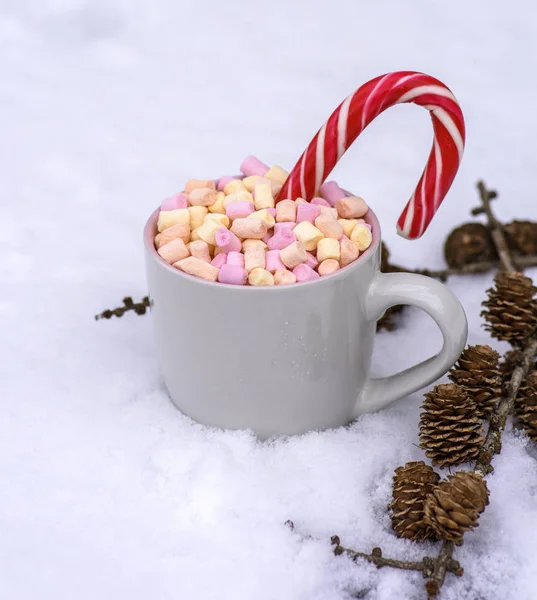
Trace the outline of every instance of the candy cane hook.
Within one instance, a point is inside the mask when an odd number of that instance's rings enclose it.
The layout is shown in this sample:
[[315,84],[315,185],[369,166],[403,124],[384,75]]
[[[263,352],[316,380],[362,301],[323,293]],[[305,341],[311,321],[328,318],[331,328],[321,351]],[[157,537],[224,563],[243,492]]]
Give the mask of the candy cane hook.
[[339,105],[312,140],[291,172],[276,200],[301,197],[311,200],[339,160],[362,131],[382,112],[393,105],[410,102],[424,107],[431,112],[434,134],[433,145],[425,168],[414,192],[398,219],[397,228],[399,234],[409,239],[419,238],[426,230],[453,182],[461,161],[465,142],[465,127],[463,115],[455,96],[442,82],[425,74],[409,71],[402,71],[387,74],[376,78],[363,85]]

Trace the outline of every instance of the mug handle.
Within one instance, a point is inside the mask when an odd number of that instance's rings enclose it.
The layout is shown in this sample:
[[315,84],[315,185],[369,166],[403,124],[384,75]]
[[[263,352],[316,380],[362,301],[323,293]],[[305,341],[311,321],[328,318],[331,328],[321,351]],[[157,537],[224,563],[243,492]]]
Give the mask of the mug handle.
[[426,276],[408,273],[385,274],[378,272],[368,291],[365,306],[365,316],[370,321],[377,321],[387,309],[395,305],[405,304],[419,307],[431,316],[440,328],[443,336],[443,346],[438,354],[405,370],[388,377],[367,380],[359,396],[355,407],[354,418],[361,414],[376,411],[385,407],[394,401],[428,385],[443,375],[458,359],[466,343],[468,330],[466,315],[458,299],[446,286]]

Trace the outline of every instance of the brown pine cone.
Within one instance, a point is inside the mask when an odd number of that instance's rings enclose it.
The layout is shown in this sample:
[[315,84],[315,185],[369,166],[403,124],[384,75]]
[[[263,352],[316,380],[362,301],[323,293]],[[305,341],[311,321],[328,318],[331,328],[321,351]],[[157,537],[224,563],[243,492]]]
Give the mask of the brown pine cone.
[[486,319],[485,329],[489,331],[492,337],[509,342],[514,346],[520,346],[534,329],[537,324],[537,309],[533,298],[535,290],[531,279],[518,272],[500,272],[495,279],[495,287],[487,290],[488,298],[482,305],[487,308],[480,314]]
[[442,468],[449,466],[461,464],[476,458],[483,440],[481,428],[481,420],[477,413],[476,405],[473,399],[465,393],[460,386],[452,383],[439,385],[425,395],[425,399],[419,425],[420,429],[420,445],[425,451],[426,456],[431,459],[433,465],[438,465]]
[[424,520],[438,535],[441,539],[461,543],[464,533],[478,526],[479,514],[483,512],[488,502],[488,488],[483,478],[474,473],[461,471],[449,476],[448,480],[440,482],[427,497],[424,508]]
[[437,535],[433,529],[424,523],[424,503],[427,495],[431,493],[439,479],[439,477],[430,466],[421,461],[407,462],[403,467],[396,467],[393,479],[393,499],[388,508],[392,510],[392,526],[398,537],[418,541],[437,539]]
[[463,391],[475,401],[477,412],[482,419],[493,411],[501,394],[502,376],[499,367],[499,361],[500,355],[488,345],[469,346],[464,350],[455,366],[450,371],[448,375],[449,379],[462,387]]
[[537,442],[537,370],[528,375],[526,379],[519,388],[514,410],[515,414],[519,419],[526,433],[533,441]]
[[503,228],[510,248],[516,252],[525,255],[532,255],[537,254],[537,223],[529,221],[516,221],[506,224]]
[[466,265],[477,262],[495,260],[497,255],[493,241],[488,228],[479,223],[468,223],[456,228],[451,232],[445,242],[444,249],[445,260],[450,268],[460,268]]

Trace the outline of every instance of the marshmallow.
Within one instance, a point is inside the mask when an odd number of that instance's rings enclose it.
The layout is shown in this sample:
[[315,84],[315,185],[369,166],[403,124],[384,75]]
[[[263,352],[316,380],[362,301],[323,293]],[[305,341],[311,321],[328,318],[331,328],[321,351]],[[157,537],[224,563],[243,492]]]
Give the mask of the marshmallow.
[[225,208],[229,204],[233,202],[240,202],[245,201],[249,202],[253,204],[254,200],[252,194],[244,189],[239,191],[225,196],[223,202]]
[[204,219],[204,223],[207,222],[211,221],[215,222],[220,223],[222,227],[229,228],[230,224],[230,220],[228,216],[224,214],[216,213],[212,213],[214,214],[207,214]]
[[216,202],[217,198],[217,193],[214,189],[206,188],[197,188],[188,193],[188,200],[191,206],[202,206],[206,207],[210,206]]
[[214,180],[200,180],[192,179],[187,181],[185,185],[184,194],[188,194],[195,189],[202,188],[210,189],[215,190],[216,188]]
[[250,176],[254,175],[263,176],[270,168],[254,156],[247,156],[243,161],[240,166],[240,171],[246,175]]
[[219,269],[221,269],[224,264],[225,266],[227,259],[227,255],[225,252],[221,252],[215,256],[211,261],[211,265]]
[[269,250],[266,254],[265,258],[266,262],[265,268],[269,271],[274,274],[276,270],[285,270],[285,266],[281,260],[280,255],[280,250]]
[[287,285],[296,283],[296,276],[290,271],[286,269],[279,269],[274,273],[274,277],[275,285]]
[[263,249],[264,251],[267,247],[267,243],[266,245],[262,240],[254,239],[245,239],[242,243],[242,252],[244,253],[247,248],[254,247],[259,247]]
[[258,246],[251,246],[246,248],[244,252],[245,264],[245,268],[248,273],[257,268],[265,269],[266,263],[265,248]]
[[241,241],[235,234],[228,230],[224,227],[218,229],[215,235],[215,244],[225,252],[240,252],[241,248]]
[[258,210],[250,214],[247,218],[255,218],[260,219],[266,223],[268,228],[272,228],[275,223],[274,217],[270,214],[266,208]]
[[155,238],[155,244],[157,249],[166,244],[174,239],[181,238],[186,244],[190,239],[190,226],[187,224],[178,224],[166,229],[161,233],[157,234]]
[[331,274],[340,269],[340,265],[338,261],[334,259],[327,259],[322,262],[318,265],[317,271],[320,276],[325,276]]
[[251,175],[253,176],[248,176],[242,179],[242,181],[247,191],[251,193],[254,192],[255,186],[261,183],[268,182],[270,181],[265,179],[265,178],[258,175]]
[[227,204],[225,208],[226,214],[230,219],[232,221],[238,218],[245,218],[251,214],[254,210],[254,204],[250,202],[242,201],[240,202],[234,202]]
[[161,210],[158,217],[157,226],[158,231],[161,232],[165,229],[177,224],[190,224],[190,214],[188,209],[176,209],[168,211],[163,211]]
[[265,244],[268,244],[268,241],[272,238],[274,234],[273,230],[269,230],[262,240]]
[[230,182],[237,179],[236,177],[226,176],[224,176],[220,178],[217,186],[217,190],[223,192],[224,190],[225,185]]
[[341,199],[346,197],[346,193],[339,186],[335,181],[329,181],[322,184],[319,189],[319,193],[324,199],[328,201],[331,206],[334,206],[337,200]]
[[239,237],[244,238],[257,239],[261,240],[267,233],[268,227],[266,223],[260,219],[256,218],[236,218],[233,222],[231,229],[232,232]]
[[330,208],[331,206],[328,201],[320,197],[315,197],[311,200],[311,204],[316,205],[328,207]]
[[296,222],[296,206],[293,200],[281,200],[276,206],[276,222]]
[[200,239],[204,241],[213,246],[217,245],[216,244],[215,237],[217,231],[222,228],[222,224],[219,222],[211,220],[205,222],[195,230]]
[[297,241],[284,248],[280,252],[280,257],[283,263],[287,268],[292,269],[298,265],[306,262],[308,257],[306,251],[305,247],[303,243],[299,241]]
[[157,251],[160,256],[167,262],[170,264],[172,264],[179,260],[183,259],[189,256],[190,253],[183,240],[178,238],[177,238],[161,246]]
[[294,227],[295,229],[296,223],[294,222],[283,222],[281,223],[275,223],[274,228],[274,233],[277,234],[284,230],[293,231]]
[[284,184],[290,174],[278,165],[275,165],[269,168],[263,176],[267,178],[278,182]]
[[315,221],[315,225],[317,229],[321,231],[325,238],[331,238],[339,240],[343,234],[343,229],[340,223],[336,219],[329,215],[320,215]]
[[297,239],[304,244],[306,250],[311,251],[315,250],[319,241],[323,239],[324,235],[320,230],[308,221],[303,221],[297,225],[293,230],[293,232]]
[[198,258],[206,262],[210,263],[211,261],[209,246],[206,241],[201,240],[190,242],[187,246],[190,252],[193,257]]
[[280,250],[287,247],[291,244],[297,240],[296,236],[292,231],[285,229],[275,234],[272,238],[270,238],[267,244],[269,250]]
[[198,228],[191,230],[190,241],[197,241],[201,239],[199,235],[198,234]]
[[303,221],[308,221],[314,223],[316,218],[320,215],[320,207],[316,205],[309,203],[299,203],[297,199],[296,203],[297,205],[297,213],[296,222],[297,224]]
[[319,263],[319,262],[315,256],[309,252],[306,252],[308,258],[305,264],[306,264],[313,269],[315,269]]
[[227,259],[226,264],[236,266],[240,266],[238,267],[244,268],[244,255],[240,252],[236,251],[232,251],[227,253]]
[[274,277],[270,272],[263,268],[254,268],[250,273],[248,277],[248,282],[253,286],[274,286]]
[[269,207],[266,209],[269,214],[275,219],[276,215],[276,208],[274,207]]
[[362,251],[366,250],[372,243],[372,234],[370,228],[365,224],[358,224],[353,230],[351,234],[350,239],[357,244],[359,250]]
[[219,270],[215,267],[200,259],[195,257],[189,257],[175,262],[173,266],[188,274],[210,281],[217,281]]
[[321,216],[336,219],[336,221],[339,217],[339,216],[336,209],[334,208],[330,208],[322,205],[318,205],[319,207]]
[[358,223],[358,221],[354,219],[338,219],[339,224],[341,225],[343,230],[343,234],[348,237],[350,237],[352,231]]
[[218,281],[222,283],[234,285],[245,285],[248,279],[248,274],[245,269],[241,267],[236,265],[225,264],[220,267],[218,277]]
[[361,197],[351,196],[337,200],[334,207],[336,208],[340,217],[348,219],[355,218],[361,218],[367,213],[368,209],[366,202]]
[[317,245],[317,259],[320,263],[327,259],[331,259],[340,260],[340,245],[338,239],[330,238],[323,238]]
[[167,211],[177,209],[183,209],[187,208],[188,204],[187,198],[184,193],[179,193],[174,195],[163,200],[161,204],[161,211]]
[[224,200],[226,197],[223,192],[218,192],[216,195],[216,201],[207,208],[210,213],[225,214],[225,209]]
[[256,185],[254,189],[254,203],[257,210],[268,208],[275,208],[275,203],[272,191],[270,184],[261,183]]
[[226,184],[223,189],[224,193],[228,195],[237,193],[241,191],[247,191],[241,179],[234,179]]
[[293,274],[294,274],[296,278],[296,282],[302,282],[314,280],[319,279],[320,275],[316,272],[309,266],[306,264],[301,264],[296,266],[293,270]]
[[194,206],[187,208],[190,215],[190,224],[191,230],[197,229],[199,227],[203,224],[205,217],[208,213],[208,208],[201,206]]
[[359,254],[359,249],[357,244],[353,241],[344,239],[340,243],[340,263],[342,267],[346,266],[358,258]]
[[300,204],[310,204],[303,198],[299,197],[295,199],[295,202],[298,208],[299,203]]

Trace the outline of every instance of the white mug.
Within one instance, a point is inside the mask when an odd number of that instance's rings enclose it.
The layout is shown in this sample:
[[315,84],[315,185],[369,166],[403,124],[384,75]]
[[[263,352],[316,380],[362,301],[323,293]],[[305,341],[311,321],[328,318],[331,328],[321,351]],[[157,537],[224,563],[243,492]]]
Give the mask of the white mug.
[[[214,427],[252,430],[262,439],[277,435],[299,434],[312,430],[322,430],[347,424],[363,413],[375,411],[429,384],[444,374],[458,358],[467,340],[467,321],[462,306],[452,292],[442,284],[428,277],[406,273],[384,274],[379,272],[381,235],[378,220],[371,209],[366,218],[372,227],[373,244],[354,262],[333,274],[314,281],[284,286],[264,287],[234,286],[210,282],[184,274],[161,259],[154,247],[158,209],[148,220],[144,232],[146,263],[151,310],[160,365],[171,400],[182,412],[198,422]],[[436,321],[443,335],[443,346],[438,354],[406,370],[386,378],[368,378],[377,322],[387,308],[399,304],[414,305],[424,310]]]

